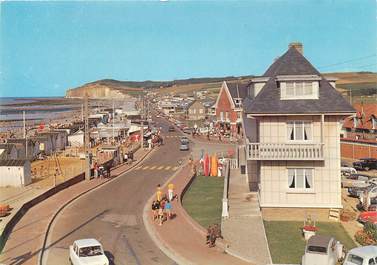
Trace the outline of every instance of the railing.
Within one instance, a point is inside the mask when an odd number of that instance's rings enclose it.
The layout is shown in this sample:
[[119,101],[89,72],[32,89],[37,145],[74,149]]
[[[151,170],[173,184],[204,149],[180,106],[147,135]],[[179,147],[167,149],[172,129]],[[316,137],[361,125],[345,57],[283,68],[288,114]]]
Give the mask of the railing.
[[237,169],[239,167],[238,164],[238,159],[236,158],[230,158],[229,161],[230,169]]
[[222,218],[228,218],[229,216],[228,194],[229,183],[230,171],[230,164],[229,160],[226,160],[224,167],[223,176],[224,174],[224,186],[223,190],[222,209]]
[[311,144],[300,144],[270,143],[248,143],[246,147],[247,149],[247,159],[250,160],[324,160],[323,151],[323,144],[319,143]]

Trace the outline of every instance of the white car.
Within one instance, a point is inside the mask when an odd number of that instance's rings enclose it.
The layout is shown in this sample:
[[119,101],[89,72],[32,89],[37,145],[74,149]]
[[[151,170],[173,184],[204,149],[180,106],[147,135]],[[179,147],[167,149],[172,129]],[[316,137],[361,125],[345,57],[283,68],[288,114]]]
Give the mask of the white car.
[[308,241],[305,249],[305,253],[302,258],[302,265],[336,265],[337,261],[341,256],[341,249],[344,247],[332,237],[321,235],[313,235]]
[[348,252],[344,262],[343,265],[377,265],[377,246],[363,246],[365,247],[360,247],[352,249]]
[[109,260],[105,255],[101,244],[95,239],[82,239],[74,241],[73,245],[70,245],[69,250],[69,260],[71,264],[76,265],[109,265]]
[[341,173],[343,176],[347,176],[351,174],[356,174],[357,172],[355,168],[347,166],[343,165],[345,166],[341,166]]

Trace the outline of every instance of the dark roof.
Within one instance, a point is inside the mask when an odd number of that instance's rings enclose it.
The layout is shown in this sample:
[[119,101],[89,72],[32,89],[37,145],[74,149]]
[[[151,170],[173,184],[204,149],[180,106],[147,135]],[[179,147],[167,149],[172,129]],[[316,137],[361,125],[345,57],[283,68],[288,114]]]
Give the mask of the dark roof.
[[319,246],[327,248],[329,244],[330,240],[331,242],[332,237],[325,235],[315,235],[309,238],[307,245],[310,246]]
[[28,161],[26,160],[0,160],[0,166],[8,166],[6,167],[15,166],[22,166]]
[[[292,47],[287,52],[271,65],[264,75],[271,77],[253,101],[244,102],[244,109],[246,113],[261,114],[300,114],[323,113],[352,113],[356,111],[353,108],[333,86],[308,62],[302,54]],[[319,88],[319,99],[295,100],[280,100],[280,90],[277,86],[276,75],[317,75],[321,77]]]
[[247,98],[247,84],[243,83],[227,83],[227,86],[231,95],[232,99],[239,98],[244,99],[246,96]]

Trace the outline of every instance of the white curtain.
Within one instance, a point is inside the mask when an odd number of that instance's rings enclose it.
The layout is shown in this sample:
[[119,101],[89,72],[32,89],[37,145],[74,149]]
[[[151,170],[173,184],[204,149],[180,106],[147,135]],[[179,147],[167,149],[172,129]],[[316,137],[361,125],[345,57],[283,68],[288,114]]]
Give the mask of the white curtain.
[[312,127],[310,122],[305,122],[304,125],[304,140],[312,140]]
[[288,187],[291,188],[295,188],[295,169],[288,169]]
[[295,140],[304,140],[304,129],[303,122],[296,122],[295,125]]
[[287,132],[288,140],[294,140],[294,127],[293,122],[288,122],[287,125]]
[[294,83],[292,82],[286,82],[286,86],[285,90],[286,96],[295,96],[294,89]]
[[313,169],[305,169],[305,188],[308,188],[309,189],[313,187]]

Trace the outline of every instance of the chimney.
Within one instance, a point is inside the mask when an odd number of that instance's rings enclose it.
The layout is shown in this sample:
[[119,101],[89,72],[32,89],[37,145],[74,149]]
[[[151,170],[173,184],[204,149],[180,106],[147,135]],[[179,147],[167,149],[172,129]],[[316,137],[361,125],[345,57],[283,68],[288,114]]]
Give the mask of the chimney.
[[289,44],[289,48],[293,47],[303,55],[303,44],[299,42],[293,42]]

